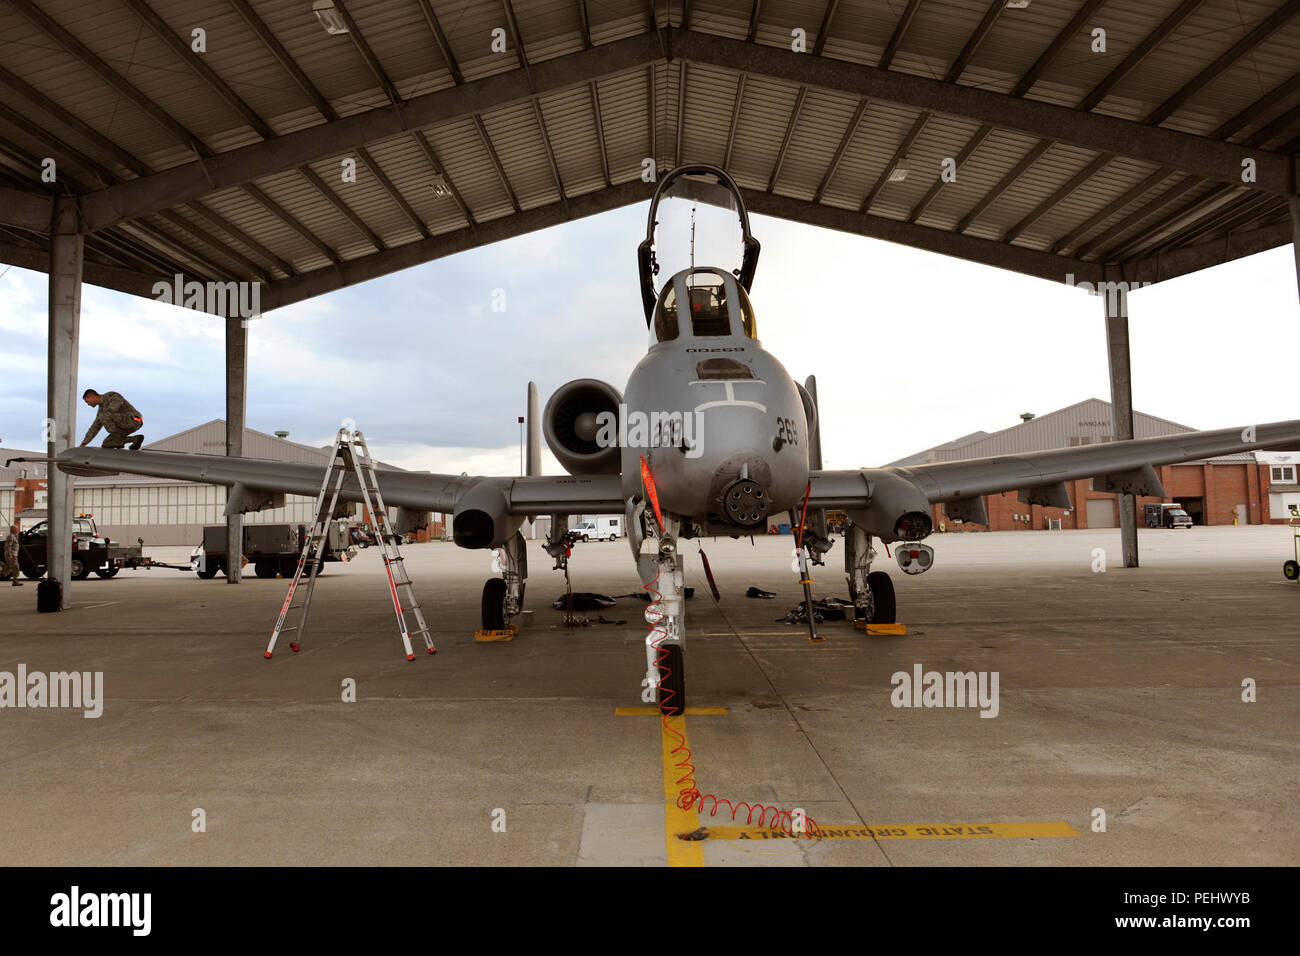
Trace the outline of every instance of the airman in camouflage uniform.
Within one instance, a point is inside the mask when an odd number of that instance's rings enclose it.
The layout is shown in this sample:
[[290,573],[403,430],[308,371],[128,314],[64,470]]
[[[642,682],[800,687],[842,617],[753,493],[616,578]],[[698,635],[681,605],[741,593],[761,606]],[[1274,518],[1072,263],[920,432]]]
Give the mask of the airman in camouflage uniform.
[[5,568],[13,586],[22,586],[20,579],[20,569],[18,560],[19,548],[19,530],[16,525],[11,527],[5,541],[4,552]]
[[143,423],[140,413],[121,394],[111,391],[101,395],[92,389],[87,389],[82,397],[86,404],[99,409],[95,419],[80,445],[88,445],[102,428],[109,432],[103,443],[102,448],[125,448],[129,438],[131,450],[139,450],[145,436],[131,434],[141,428]]

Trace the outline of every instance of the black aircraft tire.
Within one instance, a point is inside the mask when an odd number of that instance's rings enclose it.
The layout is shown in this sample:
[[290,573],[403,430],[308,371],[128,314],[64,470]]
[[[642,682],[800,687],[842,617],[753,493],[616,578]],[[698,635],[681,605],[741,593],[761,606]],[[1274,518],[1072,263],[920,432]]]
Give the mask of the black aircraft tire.
[[869,572],[867,583],[872,593],[873,605],[873,612],[870,623],[896,623],[896,601],[894,588],[891,577],[885,572],[879,571]]
[[121,568],[115,567],[106,568],[96,569],[95,574],[103,579],[108,579],[114,577]]
[[506,593],[506,581],[502,578],[489,578],[485,582],[482,593],[482,609],[481,617],[483,630],[503,630],[506,625],[504,613],[504,605]]
[[[671,716],[684,714],[686,703],[684,681],[683,648],[679,645],[667,644],[660,649],[668,654],[655,669],[660,678],[659,682],[658,701],[661,712]],[[657,654],[657,658],[663,655]]]
[[32,565],[30,566],[22,566],[21,571],[29,580],[38,580],[43,577],[46,569],[42,566],[38,566]]
[[260,559],[254,562],[254,569],[256,577],[261,578],[273,578],[276,576],[278,569],[275,561],[270,559]]
[[1295,581],[1300,579],[1300,563],[1294,560],[1287,560],[1284,564],[1283,569],[1284,577],[1288,580]]

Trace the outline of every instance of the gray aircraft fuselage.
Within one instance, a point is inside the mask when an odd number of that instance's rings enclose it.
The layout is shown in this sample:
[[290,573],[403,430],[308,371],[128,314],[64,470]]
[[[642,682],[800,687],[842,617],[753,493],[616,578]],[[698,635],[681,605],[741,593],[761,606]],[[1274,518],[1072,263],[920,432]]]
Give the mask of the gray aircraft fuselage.
[[756,339],[752,305],[734,276],[720,269],[690,269],[675,274],[660,294],[648,352],[631,373],[624,395],[627,435],[620,436],[623,495],[641,497],[641,456],[645,457],[654,478],[662,511],[695,519],[717,533],[767,530],[768,518],[800,505],[808,479],[808,429],[801,392],[782,364]]

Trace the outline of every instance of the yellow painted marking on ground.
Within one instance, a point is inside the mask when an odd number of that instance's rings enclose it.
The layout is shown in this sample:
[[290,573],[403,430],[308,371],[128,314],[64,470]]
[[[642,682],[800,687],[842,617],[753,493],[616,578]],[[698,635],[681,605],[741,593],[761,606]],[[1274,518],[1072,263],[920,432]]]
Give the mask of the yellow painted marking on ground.
[[[650,715],[659,716],[661,712],[659,707],[654,705],[645,706],[627,706],[615,708],[615,714],[619,716],[637,716]],[[687,705],[686,714],[691,716],[706,715],[725,715],[728,711],[726,706],[705,706],[697,707]]]
[[[682,756],[674,756],[673,752],[679,745],[677,737],[661,726],[661,745],[665,802],[665,831],[667,864],[671,867],[704,867],[703,841],[682,841],[677,834],[693,832],[699,828],[700,822],[694,807],[685,811],[676,804],[681,788],[678,780],[686,771],[676,765]],[[667,718],[667,725],[686,738],[685,716],[674,716]],[[683,744],[690,746],[684,739]]]
[[[820,824],[822,839],[969,839],[992,838],[1069,837],[1080,835],[1065,821],[1043,821],[1039,822],[984,823],[943,823],[833,826]],[[706,821],[709,839],[736,840],[771,840],[792,838],[788,833],[763,827],[741,826],[709,826]],[[805,834],[803,838],[812,838]]]

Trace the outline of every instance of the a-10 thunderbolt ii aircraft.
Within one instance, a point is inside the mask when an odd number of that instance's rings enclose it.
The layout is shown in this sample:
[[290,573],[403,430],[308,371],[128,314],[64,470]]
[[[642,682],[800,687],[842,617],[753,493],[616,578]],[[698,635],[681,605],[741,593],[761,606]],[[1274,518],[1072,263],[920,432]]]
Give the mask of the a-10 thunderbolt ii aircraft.
[[[540,428],[568,476],[540,475],[534,395],[530,386],[530,449],[528,475],[521,477],[456,476],[380,468],[377,473],[384,501],[399,508],[395,526],[399,532],[425,526],[432,512],[452,513],[453,542],[466,549],[500,549],[502,574],[485,582],[483,593],[483,627],[500,627],[521,610],[528,565],[521,525],[529,516],[554,515],[546,549],[559,559],[569,514],[625,513],[638,580],[662,593],[659,642],[668,654],[660,698],[685,707],[682,652],[686,636],[680,539],[712,535],[742,536],[766,530],[769,516],[808,509],[804,546],[817,564],[832,544],[825,534],[825,509],[845,510],[850,518],[843,550],[848,589],[858,620],[893,622],[896,607],[890,575],[873,569],[874,542],[905,542],[899,561],[910,574],[929,568],[934,551],[920,542],[932,532],[931,505],[942,501],[950,518],[987,524],[982,495],[1018,490],[1022,501],[1070,508],[1066,481],[1091,477],[1099,491],[1166,496],[1152,466],[1283,445],[1300,446],[1300,420],[991,458],[856,470],[822,470],[814,389],[797,384],[776,357],[761,348],[749,295],[759,254],[739,189],[725,170],[705,165],[684,165],[663,177],[652,200],[646,239],[637,249],[641,291],[652,342],[622,391],[600,380],[580,379],[562,386],[547,403]],[[58,454],[59,467],[75,474],[124,472],[227,485],[229,513],[268,507],[277,493],[316,495],[323,479],[320,466],[251,459],[143,451],[74,448]],[[685,268],[656,289],[655,234],[659,202],[671,193],[716,203],[720,190],[739,218],[743,249],[742,265],[733,273],[716,267]],[[344,487],[344,499],[360,500],[355,480]],[[649,680],[657,681],[653,649],[647,650]]]

